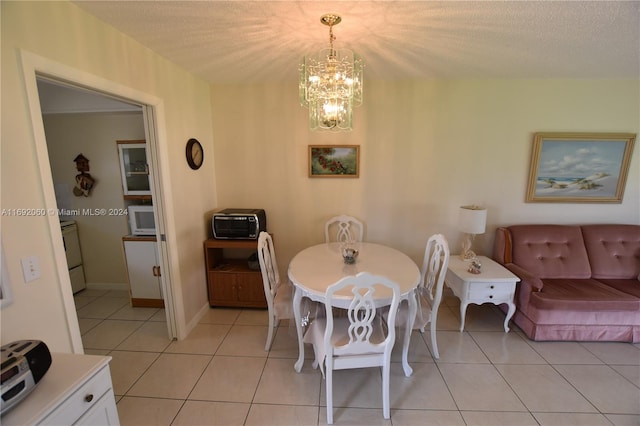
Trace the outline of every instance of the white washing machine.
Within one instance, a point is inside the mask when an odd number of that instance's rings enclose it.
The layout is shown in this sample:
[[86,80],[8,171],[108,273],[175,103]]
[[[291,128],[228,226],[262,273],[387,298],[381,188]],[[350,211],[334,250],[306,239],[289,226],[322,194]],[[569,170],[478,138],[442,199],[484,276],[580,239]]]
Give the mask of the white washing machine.
[[71,283],[72,289],[74,294],[86,288],[86,284],[83,267],[83,263],[79,240],[77,225],[75,221],[62,221],[61,226],[62,234]]

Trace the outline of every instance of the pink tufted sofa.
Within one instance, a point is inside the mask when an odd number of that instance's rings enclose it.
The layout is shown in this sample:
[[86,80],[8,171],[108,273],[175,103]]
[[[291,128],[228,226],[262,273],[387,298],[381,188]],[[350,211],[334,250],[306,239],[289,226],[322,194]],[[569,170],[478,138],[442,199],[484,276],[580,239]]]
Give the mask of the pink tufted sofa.
[[516,313],[512,319],[532,340],[618,341],[640,342],[640,225],[604,224],[576,226],[572,225],[533,224],[501,227],[496,230],[493,257],[521,279],[516,292]]

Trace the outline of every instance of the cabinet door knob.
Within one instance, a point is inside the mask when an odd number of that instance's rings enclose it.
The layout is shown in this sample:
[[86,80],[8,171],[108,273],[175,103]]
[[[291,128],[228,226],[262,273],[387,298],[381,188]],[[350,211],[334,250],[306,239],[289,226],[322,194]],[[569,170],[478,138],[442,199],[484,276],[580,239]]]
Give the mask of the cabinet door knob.
[[493,285],[491,285],[490,288],[493,289],[496,287]]
[[89,394],[87,395],[86,395],[84,399],[85,399],[86,402],[90,402],[92,401],[94,397],[93,394]]
[[491,299],[495,296],[492,295],[490,295],[489,298]]

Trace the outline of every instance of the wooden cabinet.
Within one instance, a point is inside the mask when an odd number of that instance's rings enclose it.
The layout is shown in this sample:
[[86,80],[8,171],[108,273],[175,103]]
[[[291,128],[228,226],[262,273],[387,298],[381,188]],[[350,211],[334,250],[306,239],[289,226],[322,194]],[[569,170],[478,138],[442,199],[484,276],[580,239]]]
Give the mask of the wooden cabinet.
[[160,270],[155,237],[145,237],[127,236],[123,238],[123,242],[129,280],[132,306],[137,307],[154,307],[163,308],[164,304],[160,276]]
[[[204,242],[204,249],[208,291],[209,302],[211,306],[250,307],[266,308],[267,306],[261,274],[259,269],[255,270],[249,268],[247,258],[253,253],[257,251],[257,240],[223,240],[209,239]],[[237,253],[247,253],[243,258],[233,258],[225,257],[225,253],[233,252]]]
[[119,425],[119,421],[110,373],[109,364],[111,357],[105,356],[54,353],[49,371],[45,374],[34,390],[22,401],[2,417],[3,426],[19,425]]

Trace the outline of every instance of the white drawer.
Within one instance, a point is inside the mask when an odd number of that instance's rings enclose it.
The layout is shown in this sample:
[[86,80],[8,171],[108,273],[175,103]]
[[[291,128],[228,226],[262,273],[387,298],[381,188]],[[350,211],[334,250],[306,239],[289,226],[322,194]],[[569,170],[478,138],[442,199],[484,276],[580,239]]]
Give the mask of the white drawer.
[[108,391],[87,411],[84,414],[73,426],[76,426],[119,425],[119,419],[114,396],[112,391]]
[[510,301],[513,296],[513,286],[509,284],[473,283],[468,290],[468,299],[471,301],[479,300],[492,302],[495,301]]
[[105,367],[98,372],[69,397],[53,412],[42,421],[41,424],[52,425],[70,425],[74,423],[88,410],[99,401],[102,396],[110,390],[112,385],[109,368]]

